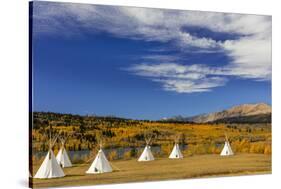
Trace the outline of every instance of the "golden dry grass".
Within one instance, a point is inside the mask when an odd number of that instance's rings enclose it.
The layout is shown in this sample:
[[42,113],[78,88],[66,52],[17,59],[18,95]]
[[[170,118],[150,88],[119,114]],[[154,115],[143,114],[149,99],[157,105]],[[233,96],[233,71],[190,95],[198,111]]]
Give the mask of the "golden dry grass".
[[[222,157],[218,155],[197,155],[178,160],[174,160],[166,158],[160,158],[150,162],[139,162],[135,159],[127,160],[117,160],[111,162],[114,170],[112,173],[97,174],[85,174],[85,172],[91,164],[78,165],[78,164],[71,168],[65,168],[64,171],[66,175],[64,178],[48,179],[33,179],[33,187],[49,187],[85,185],[111,184],[116,183],[137,182],[162,180],[194,178],[201,177],[226,176],[254,174],[267,174],[271,173],[271,155],[257,154],[239,154],[229,157]],[[35,173],[39,166],[38,164],[33,171]]]

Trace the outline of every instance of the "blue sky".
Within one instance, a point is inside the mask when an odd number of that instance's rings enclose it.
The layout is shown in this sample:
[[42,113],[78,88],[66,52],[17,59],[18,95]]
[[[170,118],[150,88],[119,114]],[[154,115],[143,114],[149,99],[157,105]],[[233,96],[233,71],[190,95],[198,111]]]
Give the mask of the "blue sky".
[[267,16],[214,13],[207,12],[152,9],[63,3],[34,2],[33,11],[33,111],[48,111],[81,114],[112,115],[129,118],[140,119],[157,119],[179,115],[189,116],[209,112],[218,111],[238,104],[263,102],[271,104],[271,17]]

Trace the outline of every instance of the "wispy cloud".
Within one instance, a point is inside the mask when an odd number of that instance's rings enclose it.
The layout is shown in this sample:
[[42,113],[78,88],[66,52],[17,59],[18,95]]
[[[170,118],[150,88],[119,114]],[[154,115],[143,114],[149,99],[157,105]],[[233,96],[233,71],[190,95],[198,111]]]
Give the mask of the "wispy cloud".
[[[217,13],[194,11],[185,11],[153,9],[130,7],[104,6],[64,3],[34,2],[34,27],[35,35],[40,35],[44,34],[51,35],[74,36],[89,32],[91,33],[106,32],[116,37],[147,41],[168,42],[182,54],[192,51],[203,53],[218,52],[226,54],[230,59],[223,68],[218,68],[214,72],[218,72],[216,77],[212,76],[214,71],[206,63],[201,62],[197,69],[207,70],[208,73],[189,70],[197,65],[186,66],[179,64],[181,57],[177,56],[163,55],[159,51],[159,55],[148,55],[140,58],[140,64],[134,66],[129,69],[134,73],[143,77],[153,78],[153,81],[162,83],[165,90],[181,92],[197,92],[208,91],[212,88],[224,85],[229,75],[242,78],[256,80],[271,80],[271,17],[267,16]],[[219,40],[210,36],[196,36],[182,28],[192,27],[205,28],[215,33],[235,34],[239,37],[233,39]],[[197,80],[188,77],[198,77]],[[190,61],[184,63],[190,65]]]
[[163,55],[156,54],[152,55],[145,55],[140,58],[137,59],[142,59],[144,61],[154,62],[154,61],[158,63],[159,62],[174,62],[179,60],[180,59],[180,55]]
[[216,69],[208,67],[204,65],[200,65],[196,64],[188,66],[172,63],[163,63],[161,64],[138,64],[131,67],[126,70],[129,71],[136,75],[145,77],[155,82],[161,83],[164,90],[170,91],[174,91],[179,93],[183,93],[204,92],[209,91],[215,87],[223,86],[227,80],[225,77],[221,77],[220,74],[224,72],[222,69]]
[[204,92],[211,91],[212,88],[222,86],[225,84],[226,80],[225,78],[217,77],[208,77],[210,78],[205,78],[197,80],[187,80],[175,79],[169,80],[171,79],[164,80],[162,81],[164,90],[170,91],[174,91],[180,93],[185,93]]

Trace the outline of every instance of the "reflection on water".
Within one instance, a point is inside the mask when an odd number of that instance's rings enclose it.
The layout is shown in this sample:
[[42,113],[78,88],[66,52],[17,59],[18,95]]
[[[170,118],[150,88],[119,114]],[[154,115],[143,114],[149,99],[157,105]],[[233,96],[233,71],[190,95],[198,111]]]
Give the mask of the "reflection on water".
[[[117,153],[118,158],[122,158],[124,154],[125,153],[134,149],[137,151],[135,152],[140,152],[145,148],[143,147],[134,147],[136,148],[130,147],[126,147],[124,148],[120,147],[118,148],[111,148],[103,149],[104,152],[107,156],[111,151],[115,150]],[[68,151],[68,155],[69,155],[71,159],[82,160],[90,158],[91,154],[91,150],[81,150],[79,151]],[[161,146],[151,146],[152,153],[156,154],[160,154],[161,152]],[[33,154],[35,155],[35,157],[39,159],[43,157],[48,153],[46,152],[37,152]],[[180,145],[181,150],[186,150],[187,146],[188,145]]]

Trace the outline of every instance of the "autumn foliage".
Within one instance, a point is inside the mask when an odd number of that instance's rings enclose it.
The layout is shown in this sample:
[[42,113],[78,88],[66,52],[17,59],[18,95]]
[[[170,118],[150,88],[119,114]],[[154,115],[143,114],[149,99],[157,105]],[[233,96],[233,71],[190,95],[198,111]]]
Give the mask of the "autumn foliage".
[[[50,126],[52,126],[53,135],[70,136],[65,146],[67,150],[72,151],[91,150],[96,152],[99,147],[99,142],[103,140],[103,148],[108,150],[107,155],[110,160],[115,160],[120,158],[127,159],[136,158],[140,152],[140,149],[145,146],[145,137],[148,132],[153,136],[151,143],[152,147],[154,146],[159,147],[160,151],[155,152],[155,156],[166,157],[170,153],[174,144],[175,135],[180,136],[179,143],[185,156],[191,156],[197,154],[219,154],[223,146],[225,138],[225,134],[227,134],[232,147],[235,153],[250,153],[271,154],[271,124],[206,124],[162,122],[162,121],[131,120],[112,117],[83,116],[67,114],[45,113],[35,112],[34,115],[32,135],[32,147],[34,155],[35,153],[47,151],[48,147],[48,137]],[[116,148],[130,148],[122,154],[118,154]],[[54,147],[54,150],[57,151],[61,145],[57,142]],[[33,157],[36,162],[36,157]]]

